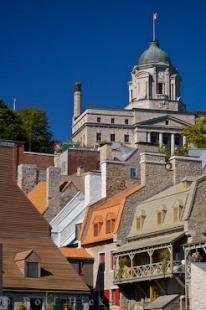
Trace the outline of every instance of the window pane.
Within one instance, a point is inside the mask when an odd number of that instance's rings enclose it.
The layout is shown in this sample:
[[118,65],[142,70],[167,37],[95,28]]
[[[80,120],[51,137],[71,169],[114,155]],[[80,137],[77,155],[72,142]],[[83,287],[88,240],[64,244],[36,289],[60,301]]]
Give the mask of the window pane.
[[111,142],[115,142],[115,134],[111,134],[110,136],[110,140]]
[[96,141],[99,142],[101,141],[101,133],[96,133]]
[[137,178],[137,169],[135,168],[130,168],[130,178]]
[[34,277],[34,278],[38,277],[38,263],[31,262],[27,262],[27,277]]
[[130,135],[126,134],[124,136],[124,141],[125,143],[129,143],[129,136]]

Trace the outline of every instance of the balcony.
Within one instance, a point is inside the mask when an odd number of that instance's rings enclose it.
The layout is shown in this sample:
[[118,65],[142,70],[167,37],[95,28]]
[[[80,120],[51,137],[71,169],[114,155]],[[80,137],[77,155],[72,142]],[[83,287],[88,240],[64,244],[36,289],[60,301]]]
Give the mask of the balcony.
[[184,267],[181,263],[181,261],[170,261],[166,262],[160,262],[149,264],[131,267],[125,266],[121,269],[116,269],[114,272],[114,284],[118,284],[132,282],[138,282],[142,281],[155,279],[159,278],[170,277],[174,274],[180,273],[184,273]]

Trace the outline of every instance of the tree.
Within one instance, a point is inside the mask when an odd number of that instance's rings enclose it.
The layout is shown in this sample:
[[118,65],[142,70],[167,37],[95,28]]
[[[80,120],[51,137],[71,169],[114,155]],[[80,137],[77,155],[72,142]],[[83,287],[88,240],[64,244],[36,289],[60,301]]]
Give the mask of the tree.
[[21,128],[24,134],[24,141],[26,142],[25,147],[27,150],[32,151],[47,153],[53,153],[54,149],[54,144],[53,137],[50,131],[49,125],[48,124],[48,120],[45,112],[38,108],[32,107],[28,107],[30,108],[25,108],[21,110],[17,113],[21,123]]
[[197,120],[197,121],[194,125],[187,127],[183,129],[183,135],[186,136],[187,142],[189,144],[191,144],[199,148],[206,148],[206,118],[204,118]]
[[21,141],[23,139],[24,135],[23,131],[21,127],[21,122],[16,113],[9,109],[5,102],[1,99],[0,102],[0,139],[15,140],[19,140]]

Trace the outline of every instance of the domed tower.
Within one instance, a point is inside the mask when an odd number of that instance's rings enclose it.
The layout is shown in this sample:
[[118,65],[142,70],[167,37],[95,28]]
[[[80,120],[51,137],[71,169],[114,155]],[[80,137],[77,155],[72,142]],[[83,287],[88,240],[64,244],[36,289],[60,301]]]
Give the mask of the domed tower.
[[132,79],[129,83],[129,104],[124,108],[129,109],[138,108],[142,109],[163,110],[181,112],[185,112],[185,105],[181,102],[180,97],[180,85],[181,79],[179,74],[172,64],[170,59],[166,52],[161,49],[159,45],[158,41],[152,41],[149,45],[148,49],[145,50],[140,57],[137,65],[135,65],[131,73]]

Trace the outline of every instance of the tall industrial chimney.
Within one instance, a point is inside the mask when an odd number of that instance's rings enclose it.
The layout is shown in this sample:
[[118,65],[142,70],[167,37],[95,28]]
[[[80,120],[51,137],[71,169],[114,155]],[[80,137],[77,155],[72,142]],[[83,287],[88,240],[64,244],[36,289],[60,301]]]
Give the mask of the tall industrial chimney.
[[80,115],[81,111],[81,84],[80,82],[76,82],[74,85],[74,109],[73,120],[74,120]]

